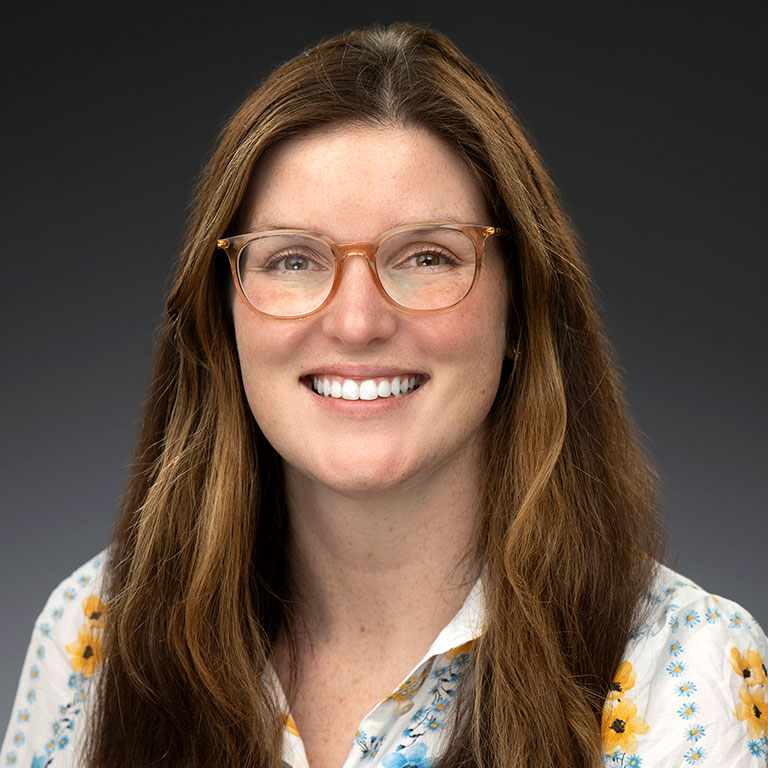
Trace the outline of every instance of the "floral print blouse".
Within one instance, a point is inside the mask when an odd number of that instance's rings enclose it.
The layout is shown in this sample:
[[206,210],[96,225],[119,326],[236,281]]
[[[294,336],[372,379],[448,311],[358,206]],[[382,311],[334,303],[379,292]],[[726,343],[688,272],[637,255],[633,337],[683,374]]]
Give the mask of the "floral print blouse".
[[[711,594],[662,565],[644,606],[643,623],[636,628],[613,679],[604,707],[602,726],[605,768],[683,768],[702,765],[723,768],[767,768],[768,756],[768,640],[753,617],[734,602]],[[101,554],[77,570],[52,593],[34,628],[0,758],[0,766],[74,768],[90,682],[102,659],[103,606],[98,596],[102,561]],[[478,581],[460,610],[401,684],[370,711],[350,738],[350,749],[343,768],[430,768],[444,743],[455,692],[483,626],[482,587]],[[284,719],[284,760],[288,768],[308,768],[301,738],[283,697]]]

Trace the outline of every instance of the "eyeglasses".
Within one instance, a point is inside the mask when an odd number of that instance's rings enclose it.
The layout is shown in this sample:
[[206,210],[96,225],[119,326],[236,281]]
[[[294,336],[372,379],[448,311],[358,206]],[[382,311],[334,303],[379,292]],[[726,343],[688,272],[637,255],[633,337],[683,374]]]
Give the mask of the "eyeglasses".
[[272,230],[234,236],[218,240],[216,245],[227,253],[236,287],[245,304],[262,315],[286,319],[306,317],[320,310],[331,300],[339,285],[344,263],[349,256],[358,255],[365,258],[375,283],[384,298],[397,309],[414,314],[439,313],[455,307],[469,296],[478,280],[485,243],[488,237],[503,234],[499,227],[442,223],[429,223],[395,228],[384,233],[372,242],[338,244],[322,234],[296,230]]

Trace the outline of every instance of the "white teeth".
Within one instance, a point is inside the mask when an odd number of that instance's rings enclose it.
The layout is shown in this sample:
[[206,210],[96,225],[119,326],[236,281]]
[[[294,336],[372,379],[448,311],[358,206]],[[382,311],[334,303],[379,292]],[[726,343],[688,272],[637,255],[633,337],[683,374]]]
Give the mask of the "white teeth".
[[362,382],[359,387],[359,398],[362,400],[375,400],[378,396],[377,386],[373,378]]
[[374,379],[365,380],[359,383],[352,379],[332,380],[327,377],[312,376],[312,389],[321,396],[349,400],[362,400],[371,401],[378,398],[399,397],[409,394],[419,386],[421,377],[417,375],[409,378],[397,376],[390,380],[384,378],[377,384]]
[[344,379],[342,386],[342,398],[348,400],[358,400],[360,395],[360,389],[358,383],[350,379]]

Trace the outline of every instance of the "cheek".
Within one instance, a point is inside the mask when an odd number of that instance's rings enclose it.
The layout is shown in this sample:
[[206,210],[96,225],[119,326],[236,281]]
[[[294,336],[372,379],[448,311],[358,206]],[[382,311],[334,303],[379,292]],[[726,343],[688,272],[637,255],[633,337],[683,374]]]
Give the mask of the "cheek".
[[245,393],[252,412],[261,427],[265,421],[270,421],[283,387],[279,378],[281,371],[286,372],[289,357],[287,350],[291,349],[290,341],[286,337],[288,328],[274,328],[268,319],[262,318],[244,307],[239,307],[235,304],[233,311],[236,344],[238,353],[241,373]]
[[444,315],[438,316],[425,329],[425,344],[431,351],[431,357],[439,363],[444,370],[450,372],[447,383],[449,389],[448,396],[461,411],[472,421],[485,418],[496,396],[507,345],[507,316],[506,293],[490,285],[489,289],[473,295],[467,303]]

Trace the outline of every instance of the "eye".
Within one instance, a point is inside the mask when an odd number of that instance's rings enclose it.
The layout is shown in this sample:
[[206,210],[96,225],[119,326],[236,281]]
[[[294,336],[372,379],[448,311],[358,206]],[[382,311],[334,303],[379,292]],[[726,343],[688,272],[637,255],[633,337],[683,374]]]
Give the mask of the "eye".
[[280,272],[301,272],[323,270],[326,266],[318,259],[313,258],[305,252],[292,252],[280,251],[269,256],[260,268],[265,271]]
[[401,250],[397,258],[390,264],[392,268],[421,271],[445,270],[457,265],[456,257],[449,251],[439,246],[429,245],[430,246],[408,247]]
[[446,264],[447,260],[444,254],[433,252],[423,252],[414,257],[415,264],[419,267],[433,267]]
[[309,261],[307,258],[300,256],[288,256],[281,260],[281,262],[285,269],[295,271],[309,269]]

